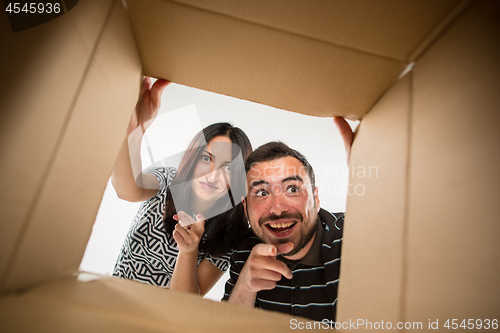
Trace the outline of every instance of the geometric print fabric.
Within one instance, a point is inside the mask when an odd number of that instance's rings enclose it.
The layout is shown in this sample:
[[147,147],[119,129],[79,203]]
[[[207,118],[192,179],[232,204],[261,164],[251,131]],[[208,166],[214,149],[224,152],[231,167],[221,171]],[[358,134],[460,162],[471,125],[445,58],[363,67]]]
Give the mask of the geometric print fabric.
[[[168,288],[175,266],[179,251],[176,243],[171,234],[167,234],[163,222],[163,218],[167,189],[176,173],[176,169],[171,167],[158,167],[146,171],[158,177],[160,187],[157,194],[150,199],[142,203],[124,242],[112,275],[162,287]],[[208,260],[218,268],[224,272],[228,269],[230,256],[227,254],[221,257],[215,257],[203,252],[198,252],[198,264],[204,259]]]

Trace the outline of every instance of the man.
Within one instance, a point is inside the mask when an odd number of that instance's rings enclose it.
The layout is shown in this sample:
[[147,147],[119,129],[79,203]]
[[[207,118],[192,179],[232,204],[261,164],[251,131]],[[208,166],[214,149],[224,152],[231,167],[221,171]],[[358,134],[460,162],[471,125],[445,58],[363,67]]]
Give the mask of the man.
[[[324,319],[335,320],[339,272],[341,253],[342,229],[344,217],[342,213],[333,214],[321,209],[313,169],[304,156],[280,142],[271,142],[260,147],[251,154],[246,162],[248,194],[244,202],[245,212],[251,226],[251,232],[240,248],[233,252],[231,260],[230,278],[227,282],[224,299],[237,304],[277,311],[320,321]],[[348,124],[341,118],[334,118],[344,140],[348,154],[352,141],[352,132]]]

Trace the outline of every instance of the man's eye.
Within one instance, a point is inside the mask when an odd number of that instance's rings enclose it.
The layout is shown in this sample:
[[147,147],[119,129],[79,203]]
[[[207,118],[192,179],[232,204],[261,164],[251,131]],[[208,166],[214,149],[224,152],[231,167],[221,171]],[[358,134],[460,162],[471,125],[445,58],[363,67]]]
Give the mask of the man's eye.
[[260,197],[267,196],[268,194],[269,193],[265,190],[261,189],[259,191],[258,189],[255,193],[255,196]]
[[287,189],[287,193],[290,194],[297,194],[299,192],[299,188],[296,186],[289,186]]

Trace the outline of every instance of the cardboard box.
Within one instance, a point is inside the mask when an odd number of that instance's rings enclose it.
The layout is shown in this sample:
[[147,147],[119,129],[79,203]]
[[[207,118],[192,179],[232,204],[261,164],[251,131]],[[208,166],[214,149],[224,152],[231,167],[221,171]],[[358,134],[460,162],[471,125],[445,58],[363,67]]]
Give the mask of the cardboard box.
[[[138,93],[142,73],[172,81],[297,112],[321,116],[339,115],[362,120],[352,151],[351,171],[360,166],[377,168],[376,177],[351,174],[351,182],[362,185],[365,193],[348,197],[338,308],[338,322],[361,319],[373,322],[421,322],[424,328],[437,320],[441,331],[447,319],[500,319],[500,280],[499,211],[495,192],[499,184],[499,112],[500,7],[496,1],[312,1],[136,0],[123,2],[107,0],[82,0],[71,11],[48,23],[12,34],[6,15],[0,15],[2,50],[0,102],[2,112],[0,168],[2,222],[0,236],[0,325],[8,331],[67,331],[69,327],[78,331],[235,331],[273,331],[289,330],[289,316],[215,303],[186,295],[114,279],[84,282],[72,277],[77,270]],[[193,307],[204,319],[202,326],[182,314]],[[162,309],[172,309],[172,315],[162,317]]]
[[500,267],[494,264],[500,257],[498,213],[496,189],[500,183],[499,133],[496,129],[500,123],[499,105],[500,69],[496,61],[500,55],[499,38],[500,26],[498,22],[500,7],[496,2],[480,1],[471,3],[417,60],[413,71],[391,88],[362,120],[351,156],[353,165],[378,166],[378,177],[360,178],[352,174],[350,182],[366,186],[366,195],[349,197],[347,204],[347,221],[344,240],[338,321],[362,319],[374,323],[379,321],[422,323],[424,329],[437,320],[441,331],[455,319],[459,325],[471,319],[497,319],[500,312],[500,288],[492,281],[500,276]]
[[2,319],[2,332],[28,332],[32,331],[43,332],[169,332],[218,332],[253,331],[288,332],[290,324],[290,316],[257,309],[251,309],[226,303],[218,303],[190,294],[158,288],[133,281],[111,277],[96,279],[91,277],[69,277],[43,284],[24,294],[7,296],[0,299],[0,311]]

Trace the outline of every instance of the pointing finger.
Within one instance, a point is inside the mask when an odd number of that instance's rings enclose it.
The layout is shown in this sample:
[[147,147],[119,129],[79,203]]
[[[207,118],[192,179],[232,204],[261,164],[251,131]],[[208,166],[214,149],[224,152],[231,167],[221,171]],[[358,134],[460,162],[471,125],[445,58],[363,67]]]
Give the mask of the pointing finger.
[[293,250],[294,246],[295,245],[291,242],[289,242],[287,243],[278,245],[277,248],[277,255],[285,255]]
[[293,275],[291,271],[284,263],[280,261],[275,259],[278,254],[278,249],[279,248],[283,251],[289,252],[293,249],[293,245],[290,241],[289,243],[279,245],[278,244],[278,248],[275,245],[269,244],[258,244],[252,249],[252,253],[259,256],[264,257],[269,257],[264,261],[259,261],[262,268],[279,273],[288,279],[291,279]]
[[277,255],[277,251],[276,246],[275,246],[271,244],[266,244],[262,243],[254,246],[253,250],[251,251],[260,256],[270,257],[274,257]]

